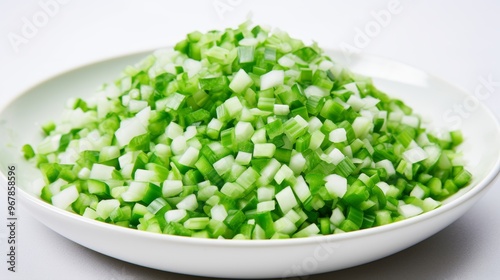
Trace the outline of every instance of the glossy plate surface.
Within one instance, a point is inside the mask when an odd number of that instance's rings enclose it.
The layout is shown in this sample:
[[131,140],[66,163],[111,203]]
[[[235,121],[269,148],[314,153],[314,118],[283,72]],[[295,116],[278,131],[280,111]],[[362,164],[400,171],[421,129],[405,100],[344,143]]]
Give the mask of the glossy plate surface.
[[[30,192],[30,184],[40,173],[21,158],[19,150],[24,143],[38,143],[41,138],[40,124],[59,117],[67,99],[73,96],[85,97],[94,93],[96,88],[104,82],[113,81],[126,65],[135,63],[149,53],[142,53],[130,55],[90,64],[61,74],[37,85],[20,95],[0,112],[0,167],[3,183],[8,165],[16,165],[18,173],[18,196],[22,201],[22,206],[28,208],[33,216],[50,228],[69,239],[98,252],[132,263],[152,268],[180,273],[205,276],[237,278],[266,278],[313,274],[341,269],[369,262],[393,254],[421,241],[436,233],[463,215],[486,191],[500,170],[500,131],[498,122],[484,106],[472,100],[468,93],[440,79],[416,69],[387,59],[364,55],[352,54],[348,57],[339,52],[329,51],[334,60],[349,67],[354,72],[372,77],[377,87],[391,96],[400,98],[437,128],[461,128],[466,141],[460,148],[464,153],[468,168],[474,177],[471,185],[445,201],[442,207],[419,216],[385,226],[337,235],[298,239],[250,241],[226,240],[209,240],[157,234],[128,229],[91,220],[59,209],[42,201]],[[467,102],[470,109],[465,119],[452,111],[455,104],[463,105]]]

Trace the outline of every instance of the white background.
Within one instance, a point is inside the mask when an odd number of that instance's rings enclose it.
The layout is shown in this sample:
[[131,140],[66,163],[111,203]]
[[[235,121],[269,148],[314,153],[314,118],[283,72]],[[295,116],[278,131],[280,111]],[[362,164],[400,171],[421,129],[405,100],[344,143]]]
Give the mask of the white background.
[[[381,24],[376,22],[376,15],[389,6],[390,0],[365,1],[259,1],[237,0],[175,1],[88,1],[66,0],[51,7],[49,17],[41,4],[56,0],[0,0],[0,107],[27,88],[51,76],[74,67],[108,57],[172,45],[183,38],[184,34],[194,30],[205,31],[235,26],[244,21],[251,12],[255,23],[278,27],[307,42],[317,41],[321,47],[338,48],[349,44],[363,51],[403,62],[439,76],[473,93],[480,86],[482,78],[500,82],[500,2],[491,0],[469,1],[417,1],[399,0],[400,12],[394,13]],[[425,241],[397,254],[369,264],[328,274],[312,276],[307,279],[357,278],[362,279],[492,279],[500,273],[500,221],[497,205],[500,187],[497,182],[471,211],[446,229]],[[4,262],[7,245],[5,225],[0,228],[0,279],[192,279],[192,277],[153,270],[125,263],[91,251],[60,236],[36,221],[21,206],[19,210],[18,253],[18,273],[8,273]],[[498,118],[500,114],[500,84],[496,83],[484,102]],[[6,209],[5,188],[0,188],[0,220],[5,221]],[[367,28],[370,36],[362,42],[360,33]],[[39,27],[29,29],[30,23],[38,23]]]

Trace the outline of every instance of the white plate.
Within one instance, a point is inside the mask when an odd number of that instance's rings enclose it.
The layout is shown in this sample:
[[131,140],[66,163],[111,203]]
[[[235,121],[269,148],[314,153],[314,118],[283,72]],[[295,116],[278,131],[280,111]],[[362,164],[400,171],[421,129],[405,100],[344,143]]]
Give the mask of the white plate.
[[91,220],[59,209],[44,202],[30,193],[29,184],[40,173],[22,159],[19,152],[22,144],[27,142],[36,143],[41,139],[39,124],[58,117],[67,99],[72,96],[87,96],[104,82],[114,80],[125,66],[139,61],[146,53],[135,54],[95,63],[69,71],[44,82],[21,94],[0,113],[0,167],[3,181],[8,165],[16,164],[18,171],[19,196],[32,215],[50,228],[71,240],[96,251],[132,263],[157,269],[187,274],[217,277],[242,278],[264,278],[303,275],[337,270],[369,262],[400,251],[433,235],[463,215],[485,192],[499,171],[500,164],[500,130],[497,121],[483,105],[477,104],[467,118],[459,118],[452,111],[454,104],[463,105],[470,96],[466,92],[424,72],[393,61],[366,55],[351,55],[349,60],[339,52],[331,51],[332,57],[346,65],[356,72],[373,77],[376,86],[390,95],[402,99],[424,116],[429,118],[436,127],[459,126],[463,131],[466,140],[462,147],[468,167],[474,176],[471,186],[464,189],[446,201],[442,207],[422,215],[388,225],[344,234],[299,239],[250,241],[199,239],[150,233],[120,227]]

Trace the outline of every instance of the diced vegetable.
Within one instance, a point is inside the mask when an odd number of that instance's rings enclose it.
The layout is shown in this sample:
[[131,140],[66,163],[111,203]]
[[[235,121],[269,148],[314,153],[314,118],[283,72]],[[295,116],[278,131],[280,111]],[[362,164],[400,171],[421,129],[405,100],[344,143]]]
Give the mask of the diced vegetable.
[[22,155],[40,169],[42,177],[34,184],[42,199],[60,208],[80,214],[88,218],[145,231],[202,238],[269,239],[300,237],[341,233],[373,227],[412,217],[440,206],[442,201],[470,183],[473,175],[464,166],[455,148],[466,140],[458,130],[437,136],[426,130],[425,123],[402,101],[391,98],[376,88],[370,79],[356,75],[334,62],[315,43],[309,46],[283,32],[271,32],[265,28],[244,23],[237,28],[205,33],[192,32],[172,49],[157,51],[135,65],[128,66],[114,83],[105,84],[96,95],[87,99],[75,98],[69,100],[60,121],[48,121],[42,128],[45,138],[37,145],[27,144],[22,147]]

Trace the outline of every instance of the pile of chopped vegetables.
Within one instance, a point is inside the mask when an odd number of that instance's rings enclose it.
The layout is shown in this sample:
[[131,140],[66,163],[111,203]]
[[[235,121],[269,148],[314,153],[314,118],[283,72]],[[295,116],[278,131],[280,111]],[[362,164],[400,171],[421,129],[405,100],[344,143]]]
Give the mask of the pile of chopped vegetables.
[[46,137],[34,149],[28,144],[23,147],[24,156],[40,168],[43,178],[33,183],[42,199],[56,206],[96,220],[150,232],[206,238],[247,239],[273,239],[334,234],[379,226],[408,218],[439,207],[442,201],[470,182],[471,174],[465,169],[455,149],[463,140],[459,130],[436,136],[424,128],[421,119],[402,101],[391,98],[376,88],[368,78],[357,76],[333,62],[316,44],[308,45],[284,33],[245,23],[237,28],[205,33],[193,32],[173,48],[157,51],[134,66],[128,66],[116,82],[104,85],[93,97],[70,99],[60,121],[48,123],[42,127]]

